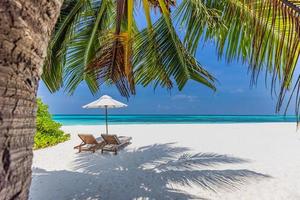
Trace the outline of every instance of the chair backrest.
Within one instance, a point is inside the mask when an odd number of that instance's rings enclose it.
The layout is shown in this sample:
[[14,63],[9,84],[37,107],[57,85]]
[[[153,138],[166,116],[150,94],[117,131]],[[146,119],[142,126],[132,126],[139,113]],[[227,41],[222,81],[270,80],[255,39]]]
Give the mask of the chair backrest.
[[94,136],[90,134],[78,134],[79,138],[86,144],[96,144],[98,143]]
[[104,140],[107,144],[113,144],[117,145],[121,144],[121,143],[116,135],[103,134],[101,135]]

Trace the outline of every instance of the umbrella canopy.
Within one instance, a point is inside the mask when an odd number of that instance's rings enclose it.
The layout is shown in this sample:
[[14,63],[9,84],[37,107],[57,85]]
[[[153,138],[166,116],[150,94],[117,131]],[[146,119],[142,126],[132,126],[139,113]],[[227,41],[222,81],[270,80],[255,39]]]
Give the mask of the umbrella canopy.
[[83,106],[83,108],[91,109],[104,108],[105,108],[106,122],[106,132],[108,135],[108,130],[107,113],[107,108],[116,108],[127,107],[127,105],[116,100],[115,100],[111,97],[107,95],[103,95],[103,96],[99,98],[99,99],[88,104]]
[[107,95],[103,95],[103,96],[99,98],[99,99],[88,104],[83,106],[83,108],[116,108],[127,107],[127,105],[116,100],[115,100],[111,97]]

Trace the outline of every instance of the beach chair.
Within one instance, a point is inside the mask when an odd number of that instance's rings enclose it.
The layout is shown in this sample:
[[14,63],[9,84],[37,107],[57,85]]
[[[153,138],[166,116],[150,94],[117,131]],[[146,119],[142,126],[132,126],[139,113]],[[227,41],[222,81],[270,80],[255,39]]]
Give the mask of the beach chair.
[[74,149],[78,149],[80,154],[81,151],[92,151],[93,153],[97,150],[103,148],[103,147],[105,144],[105,142],[101,139],[102,140],[97,140],[93,135],[89,134],[78,134],[78,136],[82,141],[82,143],[81,144],[74,147]]
[[125,146],[130,144],[132,142],[130,142],[132,138],[130,137],[121,136],[117,137],[116,135],[103,134],[101,135],[105,143],[104,147],[100,149],[102,154],[105,151],[114,152],[115,156],[116,155],[119,149]]

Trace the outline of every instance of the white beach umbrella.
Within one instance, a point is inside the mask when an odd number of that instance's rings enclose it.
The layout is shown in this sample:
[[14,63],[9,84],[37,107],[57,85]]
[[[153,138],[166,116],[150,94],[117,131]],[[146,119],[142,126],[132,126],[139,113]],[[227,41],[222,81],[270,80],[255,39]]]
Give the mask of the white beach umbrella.
[[127,105],[116,100],[115,100],[111,97],[107,95],[103,95],[103,96],[99,98],[99,99],[88,104],[83,106],[83,108],[91,109],[92,108],[96,109],[99,108],[105,108],[106,122],[106,134],[108,134],[108,130],[107,113],[107,109],[110,108],[116,108],[127,107]]

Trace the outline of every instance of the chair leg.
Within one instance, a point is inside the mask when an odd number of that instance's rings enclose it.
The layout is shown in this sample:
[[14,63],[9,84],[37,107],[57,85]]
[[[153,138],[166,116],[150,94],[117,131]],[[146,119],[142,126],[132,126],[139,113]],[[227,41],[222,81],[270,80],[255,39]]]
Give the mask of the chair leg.
[[114,153],[114,155],[117,155],[117,150],[115,150]]

